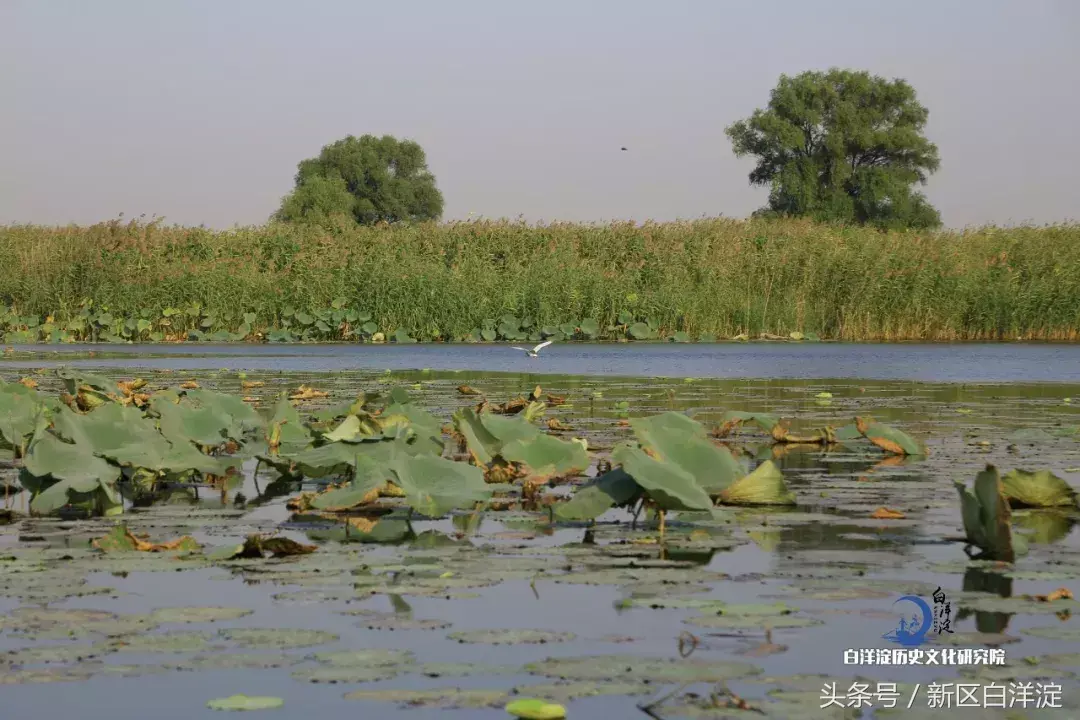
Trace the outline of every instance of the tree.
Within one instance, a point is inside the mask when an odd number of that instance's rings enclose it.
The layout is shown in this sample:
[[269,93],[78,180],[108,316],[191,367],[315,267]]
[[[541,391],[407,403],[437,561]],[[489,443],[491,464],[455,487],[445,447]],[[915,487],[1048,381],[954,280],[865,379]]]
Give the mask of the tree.
[[326,224],[336,218],[350,218],[361,225],[382,222],[437,220],[442,214],[444,200],[428,168],[424,151],[417,142],[385,136],[364,135],[358,138],[350,136],[323,147],[319,156],[299,163],[293,191],[285,197],[273,220]]
[[938,148],[922,135],[929,111],[917,102],[914,89],[902,79],[888,80],[868,73],[833,68],[826,73],[810,71],[793,77],[781,76],[767,107],[725,129],[737,157],[756,156],[757,164],[749,176],[750,184],[770,186],[769,204],[755,215],[806,216],[819,220],[853,222],[885,228],[933,228],[941,225],[940,215],[913,186],[924,183],[939,167]]

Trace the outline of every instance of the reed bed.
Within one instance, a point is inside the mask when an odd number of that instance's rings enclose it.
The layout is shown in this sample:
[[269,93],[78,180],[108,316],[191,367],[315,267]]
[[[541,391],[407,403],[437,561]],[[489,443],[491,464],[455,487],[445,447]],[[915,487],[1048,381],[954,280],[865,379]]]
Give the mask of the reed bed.
[[956,232],[882,233],[868,228],[827,226],[799,220],[775,221],[712,219],[691,222],[533,225],[497,220],[331,229],[274,224],[223,231],[149,223],[112,221],[87,227],[0,226],[0,302],[12,316],[46,318],[60,326],[78,316],[87,301],[119,318],[147,318],[154,324],[167,310],[193,307],[239,326],[244,313],[254,314],[251,336],[279,326],[283,313],[326,309],[336,302],[366,311],[381,329],[403,328],[419,340],[459,340],[506,314],[533,320],[536,328],[595,319],[602,328],[618,325],[620,313],[650,320],[662,338],[680,331],[694,339],[799,332],[848,341],[1080,340],[1080,225],[1007,228],[987,227]]

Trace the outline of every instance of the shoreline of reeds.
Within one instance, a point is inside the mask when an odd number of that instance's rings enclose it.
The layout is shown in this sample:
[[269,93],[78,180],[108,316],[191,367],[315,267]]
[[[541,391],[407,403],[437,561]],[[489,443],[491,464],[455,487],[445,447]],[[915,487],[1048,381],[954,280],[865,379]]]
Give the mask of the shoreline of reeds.
[[713,219],[687,222],[529,225],[520,222],[476,221],[384,227],[321,228],[275,224],[224,231],[136,222],[60,227],[10,225],[0,229],[0,330],[4,342],[112,340],[325,341],[498,341],[553,337],[566,340],[675,339],[682,342],[789,337],[856,342],[1080,341],[1080,225],[978,229],[927,233],[883,233],[867,228],[826,226],[799,220],[774,221]]

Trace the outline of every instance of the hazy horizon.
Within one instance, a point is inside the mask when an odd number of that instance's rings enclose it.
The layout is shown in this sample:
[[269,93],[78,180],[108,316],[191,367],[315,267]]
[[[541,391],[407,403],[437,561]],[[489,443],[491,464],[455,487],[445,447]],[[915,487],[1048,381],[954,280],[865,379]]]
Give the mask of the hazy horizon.
[[989,224],[1054,223],[1077,219],[1080,155],[1072,120],[1079,115],[1080,6],[1066,0],[869,4],[845,0],[741,4],[681,1],[509,4],[486,0],[381,4],[323,0],[300,4],[280,0],[164,3],[102,0],[92,3],[7,0],[0,4],[0,60],[13,71],[0,76],[9,111],[0,116],[0,223],[92,223],[117,217],[164,216],[167,222],[219,228],[264,223],[291,187],[298,162],[345,135],[388,134],[420,142],[446,201],[444,219],[521,217],[531,222],[689,219],[704,216],[744,217],[766,202],[767,190],[748,186],[752,158],[735,159],[723,128],[766,104],[779,75],[838,66],[908,80],[931,112],[926,135],[939,146],[942,165],[924,190],[949,227]]

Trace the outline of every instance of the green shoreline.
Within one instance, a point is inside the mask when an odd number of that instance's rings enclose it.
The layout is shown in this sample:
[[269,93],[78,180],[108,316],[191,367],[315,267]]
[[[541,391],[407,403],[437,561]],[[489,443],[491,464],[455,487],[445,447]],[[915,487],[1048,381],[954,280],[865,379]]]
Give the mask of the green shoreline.
[[87,227],[3,226],[0,234],[0,333],[7,344],[94,339],[241,341],[251,339],[326,341],[395,340],[479,340],[512,342],[673,339],[687,342],[801,333],[808,339],[866,342],[919,341],[1080,341],[1080,225],[976,229],[957,232],[889,232],[795,221],[713,219],[690,222],[534,225],[487,221],[333,229],[276,224],[225,231],[115,221]]

